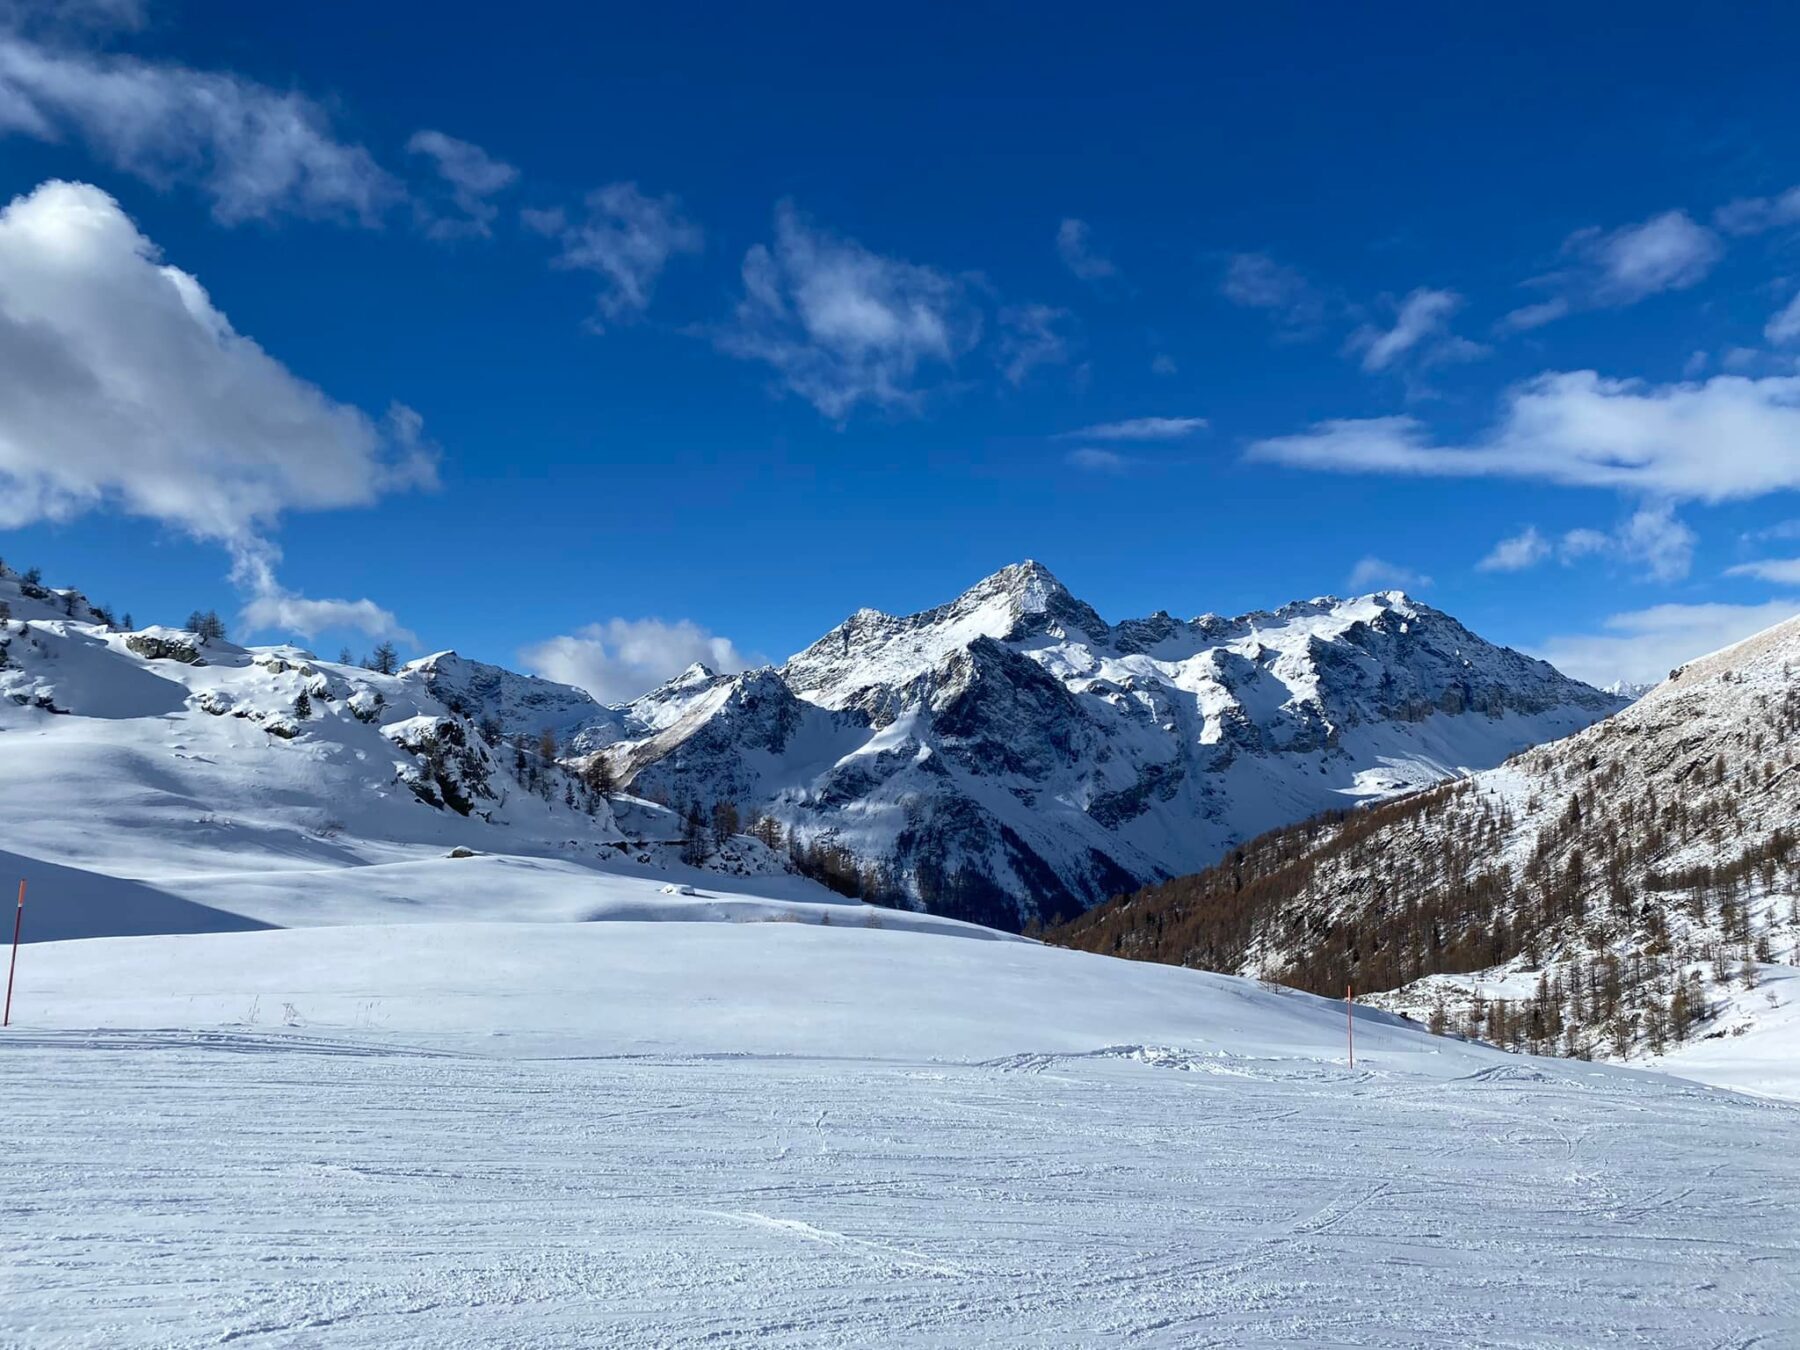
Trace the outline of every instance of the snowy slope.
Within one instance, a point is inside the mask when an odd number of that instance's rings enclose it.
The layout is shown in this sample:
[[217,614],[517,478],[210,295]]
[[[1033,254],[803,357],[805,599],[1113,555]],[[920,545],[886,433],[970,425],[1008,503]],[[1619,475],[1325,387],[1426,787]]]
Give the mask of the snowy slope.
[[734,801],[750,815],[767,814],[804,841],[843,847],[863,869],[863,892],[1003,926],[1079,910],[1111,894],[1210,863],[1236,842],[1321,809],[1406,791],[1497,762],[1520,748],[1576,730],[1623,706],[1623,701],[1561,676],[1546,664],[1488,644],[1445,615],[1395,592],[1297,603],[1269,613],[1179,621],[1163,614],[1110,626],[1037,563],[1023,563],[991,576],[949,605],[903,618],[864,609],[778,669],[693,681],[684,694],[662,694],[654,733],[620,741],[606,752],[620,774],[645,793],[676,803]]
[[1627,1070],[1526,1059],[1428,1035],[1376,1010],[1358,1011],[1356,1068],[1345,1064],[1343,1006],[1241,980],[1044,948],[857,927],[617,923],[589,925],[456,923],[94,940],[32,947],[21,972],[20,1024],[0,1036],[0,1086],[10,1137],[0,1207],[16,1218],[0,1270],[0,1344],[36,1347],[824,1346],[1525,1346],[1793,1344],[1800,1328],[1789,1290],[1800,1271],[1800,1110]]
[[[1498,761],[1512,750],[1589,722],[1618,702],[1515,653],[1491,647],[1444,615],[1394,593],[1306,603],[1232,620],[1151,618],[1110,627],[1034,563],[998,572],[949,605],[902,619],[864,610],[780,668],[721,676],[699,665],[627,705],[605,708],[581,690],[440,651],[385,676],[289,647],[246,649],[165,627],[122,632],[80,598],[0,571],[0,599],[13,613],[0,640],[0,743],[9,759],[0,804],[14,851],[135,881],[418,861],[452,849],[657,866],[672,859],[686,809],[733,802],[776,850],[740,835],[708,865],[741,875],[787,871],[788,839],[799,868],[861,898],[1013,929],[1209,861],[1234,842],[1331,804],[1391,794]],[[581,779],[595,753],[638,795],[633,804],[597,797]],[[547,732],[561,761],[542,760],[538,746]]]
[[[842,905],[840,898],[788,872],[786,861],[742,835],[714,847],[705,870],[680,865],[677,816],[652,802],[593,794],[570,768],[538,756],[539,730],[603,725],[616,716],[579,692],[442,654],[388,675],[321,660],[295,647],[246,649],[172,628],[115,629],[73,592],[52,592],[2,568],[0,575],[0,837],[0,881],[25,876],[41,895],[26,934],[40,938],[281,925],[516,915],[561,918],[644,912],[646,902],[692,917],[716,894],[754,905]],[[705,895],[651,900],[668,883],[693,885]],[[505,717],[523,743],[496,737],[492,720]],[[762,879],[748,893],[730,877]],[[454,849],[488,856],[452,859]]]
[[[789,873],[753,838],[726,839],[705,870],[677,861],[672,812],[640,797],[592,798],[567,767],[534,758],[538,733],[603,743],[646,775],[703,756],[770,785],[797,766],[845,787],[845,760],[955,759],[966,796],[997,820],[1039,769],[1139,752],[1057,672],[1082,643],[981,633],[941,651],[919,631],[893,637],[883,669],[927,661],[883,711],[879,691],[802,698],[776,671],[731,678],[696,669],[628,708],[596,711],[571,691],[443,654],[386,677],[287,648],[246,650],[167,628],[119,632],[74,596],[31,595],[7,573],[0,693],[0,875],[30,882],[13,1026],[0,1034],[8,1145],[0,1208],[14,1219],[0,1271],[0,1345],[28,1347],[927,1346],[1348,1346],[1788,1343],[1800,1334],[1787,1289],[1800,1272],[1800,1111],[1647,1073],[1521,1058],[1358,1007],[1351,1067],[1344,1005],[1252,981],[1059,950],[939,916],[860,905]],[[1331,606],[1291,617],[1311,632],[1297,664],[1217,656],[1218,688],[1194,675],[1193,708],[1141,684],[1197,737],[1201,702],[1263,748],[1232,753],[1331,766],[1330,747],[1295,749],[1311,714],[1260,682],[1306,681],[1320,643],[1405,651],[1329,657],[1375,682],[1392,666],[1429,688],[1458,639],[1411,602],[1377,598],[1335,638],[1318,637]],[[1467,714],[1408,707],[1381,735],[1398,776],[1459,764]],[[1495,690],[1494,743],[1542,717],[1573,716],[1545,676],[1546,706]],[[1035,580],[1023,588],[1027,627],[1095,623]],[[951,625],[991,626],[1012,601],[990,596]],[[1104,666],[1136,639],[1083,631]],[[1343,676],[1317,683],[1318,707],[1345,712]],[[853,822],[872,799],[845,791],[832,809]],[[1376,785],[1330,768],[1319,776],[1354,794]]]
[[1134,896],[1073,924],[1065,939],[1088,949],[1187,962],[1331,990],[1349,981],[1424,1020],[1539,1051],[1665,1063],[1738,1085],[1800,1097],[1800,1045],[1794,974],[1800,963],[1800,617],[1679,669],[1615,717],[1464,781],[1348,820],[1321,820],[1256,842],[1235,866]]

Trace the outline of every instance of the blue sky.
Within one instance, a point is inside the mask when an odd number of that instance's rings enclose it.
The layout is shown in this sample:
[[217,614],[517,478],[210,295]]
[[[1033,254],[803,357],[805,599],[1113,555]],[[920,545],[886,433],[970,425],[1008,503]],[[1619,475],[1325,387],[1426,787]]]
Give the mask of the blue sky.
[[262,641],[293,634],[327,654],[398,631],[403,652],[453,647],[623,695],[690,660],[780,659],[862,605],[904,612],[946,599],[1004,563],[1035,556],[1107,616],[1236,611],[1399,584],[1483,632],[1591,678],[1643,677],[1800,608],[1800,121],[1790,59],[1800,21],[1773,8],[1723,14],[1647,5],[1626,24],[1545,5],[1447,15],[1440,7],[1139,8],[944,6],[878,18],[833,7],[514,7],[501,30],[424,6],[213,7],[110,0],[55,6],[0,6],[0,553],[149,621],[213,604]]

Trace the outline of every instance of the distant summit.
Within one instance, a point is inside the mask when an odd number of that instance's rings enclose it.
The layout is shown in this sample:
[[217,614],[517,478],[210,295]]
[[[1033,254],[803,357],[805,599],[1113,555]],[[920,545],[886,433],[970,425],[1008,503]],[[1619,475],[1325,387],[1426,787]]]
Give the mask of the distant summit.
[[621,778],[670,803],[728,803],[833,860],[835,883],[874,897],[1013,928],[1037,917],[1074,914],[1108,895],[1209,863],[1235,843],[1316,810],[1402,792],[1496,762],[1517,749],[1584,726],[1624,705],[1622,700],[1565,677],[1545,663],[1483,641],[1449,616],[1396,591],[1293,602],[1274,611],[1179,620],[1163,612],[1110,625],[1039,562],[1026,560],[991,574],[948,603],[903,617],[863,608],[777,669],[675,682],[618,711],[655,733],[623,739],[606,750]]

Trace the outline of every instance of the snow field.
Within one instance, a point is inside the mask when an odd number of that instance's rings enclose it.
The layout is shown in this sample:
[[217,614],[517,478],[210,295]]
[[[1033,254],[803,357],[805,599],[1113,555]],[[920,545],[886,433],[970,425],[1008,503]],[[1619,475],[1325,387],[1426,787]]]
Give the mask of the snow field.
[[0,1344],[23,1347],[930,1346],[1679,1346],[1795,1343],[1800,1317],[1787,1293],[1800,1273],[1800,1108],[1602,1066],[1524,1058],[1426,1034],[1392,1016],[1360,1010],[1355,1070],[1343,1063],[1343,1006],[1241,980],[1014,943],[800,924],[620,923],[336,927],[39,944],[21,962],[20,1024],[0,1039],[0,1099],[7,1103],[9,1163],[0,1173],[10,1258],[0,1266]]

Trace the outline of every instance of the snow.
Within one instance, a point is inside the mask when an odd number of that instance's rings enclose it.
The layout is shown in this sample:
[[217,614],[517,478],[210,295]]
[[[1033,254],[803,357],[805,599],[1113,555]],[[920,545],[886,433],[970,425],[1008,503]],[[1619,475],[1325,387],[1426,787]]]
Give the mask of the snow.
[[1761,963],[1757,988],[1723,990],[1725,1005],[1707,1034],[1661,1056],[1652,1056],[1641,1062],[1670,1073],[1742,1091],[1800,1101],[1800,969],[1787,965]]
[[612,922],[372,926],[47,943],[26,951],[16,1027],[0,1038],[11,1164],[0,1173],[10,1258],[0,1273],[0,1343],[33,1346],[885,1345],[1660,1346],[1793,1343],[1800,1321],[1787,1292],[1800,1272],[1800,1109],[1631,1071],[1502,1055],[1359,1009],[1355,1069],[1344,1062],[1342,1005],[1235,979],[1039,947],[855,927]]
[[[110,631],[74,596],[39,599],[0,574],[14,610],[0,676],[0,878],[29,880],[13,1027],[0,1034],[7,1260],[0,1264],[0,1346],[44,1346],[1095,1345],[1787,1344],[1800,1337],[1789,1289],[1800,1272],[1800,1108],[1643,1072],[1507,1055],[1359,1007],[1352,1068],[1342,1005],[1244,980],[1057,950],[955,920],[850,903],[794,875],[742,836],[707,870],[675,862],[672,812],[624,795],[585,810],[527,790],[502,747],[471,738],[477,715],[600,741],[768,691],[762,683],[694,670],[625,711],[445,653],[386,677],[289,648],[245,649],[172,630]],[[804,763],[933,758],[915,708],[853,739],[839,713],[804,703],[790,745]],[[1770,1092],[1782,1058],[1765,1020],[1741,1036],[1686,1046],[1674,1066]],[[1428,718],[1403,728],[1351,727],[1366,765],[1456,767],[1462,741]],[[1030,616],[1098,625],[1036,568],[1008,580]],[[1299,808],[1278,776],[1238,779],[1258,810]],[[956,767],[963,789],[998,810],[1017,787]],[[1162,685],[1128,690],[1119,694],[1199,729]],[[427,801],[437,773],[472,795],[469,815]],[[1774,970],[1756,996],[1792,1018],[1793,986]],[[1080,784],[1036,806],[1053,840]],[[1024,660],[1064,659],[1028,633]],[[878,830],[879,801],[845,812]],[[775,752],[752,748],[751,769],[772,774]]]
[[732,800],[811,839],[826,838],[885,868],[898,892],[926,904],[926,871],[963,875],[984,920],[1009,924],[1079,909],[1136,884],[1207,867],[1234,844],[1321,811],[1409,791],[1497,763],[1520,749],[1586,726],[1622,704],[1531,659],[1484,642],[1450,618],[1395,592],[1298,602],[1273,612],[1179,622],[1163,614],[1110,626],[1035,562],[1005,568],[946,605],[902,618],[863,609],[779,668],[706,681],[660,714],[657,733],[608,750],[621,777],[674,800]]

